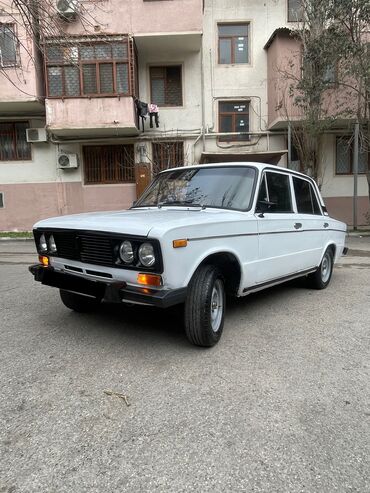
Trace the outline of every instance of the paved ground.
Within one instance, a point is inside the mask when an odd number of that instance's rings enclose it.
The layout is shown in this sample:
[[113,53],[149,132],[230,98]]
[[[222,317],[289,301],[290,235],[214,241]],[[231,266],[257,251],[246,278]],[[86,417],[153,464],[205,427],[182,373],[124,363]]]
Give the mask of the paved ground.
[[[0,493],[153,492],[366,492],[370,492],[370,238],[350,238],[352,253],[336,270],[330,287],[324,292],[311,291],[293,284],[275,288],[235,303],[230,307],[221,344],[211,350],[200,350],[189,345],[182,332],[180,314],[176,309],[166,312],[105,306],[96,314],[83,315],[72,313],[60,304],[57,291],[34,283],[25,266],[33,260],[31,243],[0,242]],[[130,406],[118,397],[105,394],[104,389],[128,394]]]

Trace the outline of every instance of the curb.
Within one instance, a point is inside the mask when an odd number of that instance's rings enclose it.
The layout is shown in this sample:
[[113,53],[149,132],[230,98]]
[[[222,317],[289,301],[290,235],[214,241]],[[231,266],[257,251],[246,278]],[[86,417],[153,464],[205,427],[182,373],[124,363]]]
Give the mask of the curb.
[[348,231],[347,236],[352,237],[362,238],[365,237],[370,237],[370,232],[366,232],[368,231],[364,232],[349,232]]
[[27,241],[32,241],[33,243],[34,239],[32,238],[28,238],[6,237],[0,237],[0,242],[2,241],[6,242],[7,241],[19,242],[18,241],[22,242]]

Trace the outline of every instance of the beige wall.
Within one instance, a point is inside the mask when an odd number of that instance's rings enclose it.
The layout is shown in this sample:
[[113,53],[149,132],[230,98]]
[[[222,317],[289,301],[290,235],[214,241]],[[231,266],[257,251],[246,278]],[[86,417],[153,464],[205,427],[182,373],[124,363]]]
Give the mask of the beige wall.
[[[86,18],[97,18],[98,32],[105,33],[133,33],[137,34],[150,33],[161,33],[188,32],[201,31],[202,27],[202,0],[174,0],[163,2],[159,5],[159,2],[145,2],[142,0],[107,0],[100,6],[99,2],[84,2],[84,7],[90,14],[85,15]],[[67,27],[67,31],[74,34],[78,34],[85,33],[87,22],[83,27],[79,21],[70,23]]]
[[[252,0],[248,2],[241,0],[236,0],[231,3],[226,0],[205,0],[203,47],[205,90],[204,89],[205,104],[205,126],[212,132],[219,132],[218,115],[218,107],[219,101],[230,99],[250,101],[250,131],[266,131],[268,127],[267,84],[267,56],[264,46],[272,33],[276,28],[286,24],[286,0],[277,0],[273,2],[262,2],[258,0]],[[250,22],[249,63],[245,64],[225,65],[218,64],[218,23],[236,22]],[[206,151],[220,151],[220,147],[228,147],[230,152],[252,152],[265,151],[269,149],[268,140],[264,137],[255,137],[249,142],[240,143],[220,144],[216,138],[207,139]],[[270,150],[279,150],[286,149],[286,144],[279,148],[282,143],[280,138],[270,140]]]

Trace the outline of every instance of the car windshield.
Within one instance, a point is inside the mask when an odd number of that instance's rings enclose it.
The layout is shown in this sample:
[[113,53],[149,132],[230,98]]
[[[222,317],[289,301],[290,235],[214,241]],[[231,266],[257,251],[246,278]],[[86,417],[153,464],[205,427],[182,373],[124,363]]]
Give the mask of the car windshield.
[[135,205],[135,207],[156,206],[194,206],[246,210],[251,207],[252,195],[256,174],[256,169],[252,167],[229,167],[216,166],[211,168],[179,169],[160,174]]

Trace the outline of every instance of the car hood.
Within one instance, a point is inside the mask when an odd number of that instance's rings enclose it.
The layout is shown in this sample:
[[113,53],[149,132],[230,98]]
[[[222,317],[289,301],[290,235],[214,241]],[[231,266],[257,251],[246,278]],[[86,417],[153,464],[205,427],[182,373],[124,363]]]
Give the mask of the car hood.
[[240,219],[240,215],[246,215],[243,212],[214,209],[183,208],[167,207],[163,207],[160,209],[156,208],[134,209],[119,211],[97,212],[78,214],[56,217],[40,221],[35,224],[34,228],[52,228],[74,229],[92,231],[102,231],[142,236],[148,236],[153,229],[158,236],[172,229],[180,227],[203,224],[226,222]]

